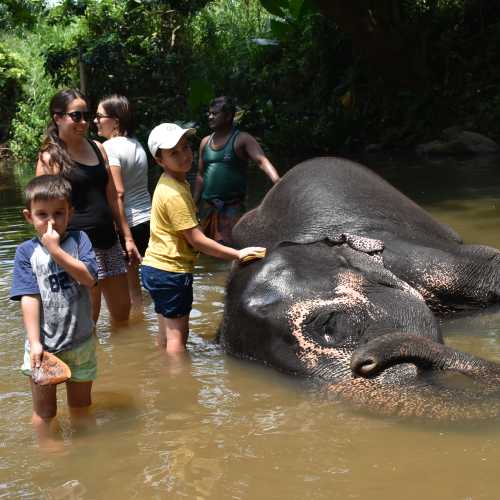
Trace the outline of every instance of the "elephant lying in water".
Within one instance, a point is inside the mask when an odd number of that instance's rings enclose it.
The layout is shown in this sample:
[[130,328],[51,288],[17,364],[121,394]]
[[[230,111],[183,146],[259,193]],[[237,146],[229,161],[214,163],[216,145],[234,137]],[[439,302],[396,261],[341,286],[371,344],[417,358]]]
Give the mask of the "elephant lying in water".
[[[427,213],[372,172],[350,161],[331,158],[309,160],[295,167],[268,193],[258,208],[246,214],[236,226],[233,235],[239,246],[260,245],[269,248],[265,259],[233,268],[227,284],[224,316],[219,333],[220,342],[226,351],[236,356],[258,360],[285,372],[324,380],[331,391],[359,405],[388,414],[427,416],[438,419],[479,418],[500,416],[500,365],[445,347],[435,314],[481,306],[499,300],[500,251],[485,247],[465,245],[451,229],[434,221]],[[459,372],[472,380],[468,387],[454,387],[437,374]]]

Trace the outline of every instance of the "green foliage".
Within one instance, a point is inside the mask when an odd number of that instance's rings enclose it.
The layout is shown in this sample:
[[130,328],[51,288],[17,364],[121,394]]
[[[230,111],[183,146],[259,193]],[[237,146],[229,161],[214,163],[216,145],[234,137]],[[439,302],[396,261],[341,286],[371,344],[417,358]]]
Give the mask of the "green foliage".
[[10,125],[10,122],[15,111],[15,104],[21,92],[21,86],[25,78],[25,72],[17,55],[9,50],[5,43],[0,42],[0,102],[2,111],[0,117],[0,143],[6,139]]
[[200,112],[215,96],[212,85],[205,80],[199,80],[195,79],[190,82],[190,85],[188,99],[189,112],[193,115]]
[[[282,0],[266,3],[267,10],[263,11],[257,1],[238,1],[220,0],[210,4],[193,19],[190,31],[192,35],[192,75],[202,76],[206,81],[213,83],[216,94],[227,94],[236,97],[241,110],[240,125],[258,137],[269,152],[278,157],[290,159],[320,151],[336,150],[351,141],[352,129],[361,117],[341,104],[340,98],[346,91],[345,84],[352,65],[348,43],[332,21],[304,9],[305,3]],[[289,140],[299,134],[302,141]],[[277,24],[283,31],[277,32]],[[293,18],[292,13],[301,18]]]
[[215,83],[214,88],[216,93],[221,93],[230,82],[239,82],[243,84],[247,74],[258,62],[263,50],[253,40],[269,35],[269,25],[270,17],[260,6],[258,0],[218,0],[210,3],[191,20],[187,30],[188,42],[191,49],[190,57],[192,62],[188,69],[190,80],[195,78]]
[[[241,126],[258,136],[275,158],[294,160],[317,154],[351,152],[370,142],[402,146],[433,137],[448,125],[465,125],[480,132],[500,134],[500,91],[497,83],[500,76],[500,3],[483,0],[395,0],[379,2],[364,0],[234,0],[64,0],[45,9],[41,0],[0,1],[0,26],[5,27],[0,38],[0,129],[6,130],[11,119],[10,146],[17,156],[33,161],[46,125],[47,102],[56,89],[82,85],[80,67],[84,67],[88,93],[94,106],[103,95],[116,92],[126,94],[135,106],[140,138],[144,140],[150,128],[161,121],[196,122],[208,133],[203,110],[215,95],[227,94],[238,98]],[[320,15],[313,5],[337,13],[337,18]],[[332,5],[354,14],[345,22]]]
[[46,48],[46,68],[55,80],[66,85],[74,85],[79,78],[78,63],[82,62],[85,69],[88,85],[85,91],[95,105],[105,94],[122,93],[134,103],[138,120],[144,135],[147,128],[160,121],[179,119],[188,119],[188,104],[195,107],[201,88],[199,84],[189,82],[184,71],[184,64],[188,50],[184,42],[184,28],[190,15],[205,5],[208,0],[147,1],[131,0],[120,2],[113,0],[89,0],[85,2],[73,2],[67,1],[52,11],[48,21],[55,26],[64,23],[68,30],[68,17],[76,27],[74,36],[65,46],[59,42]]
[[45,3],[43,0],[2,0],[0,3],[0,29],[5,30],[14,29],[15,27],[22,26],[30,28],[35,24],[39,14],[43,11]]
[[26,161],[35,162],[37,153],[48,121],[47,115],[48,103],[55,90],[52,80],[46,75],[41,49],[46,38],[43,34],[29,33],[23,33],[23,36],[10,35],[4,39],[4,43],[15,48],[17,60],[20,61],[24,77],[21,86],[22,91],[17,104],[17,110],[11,124],[11,138],[9,142],[10,148],[15,157]]

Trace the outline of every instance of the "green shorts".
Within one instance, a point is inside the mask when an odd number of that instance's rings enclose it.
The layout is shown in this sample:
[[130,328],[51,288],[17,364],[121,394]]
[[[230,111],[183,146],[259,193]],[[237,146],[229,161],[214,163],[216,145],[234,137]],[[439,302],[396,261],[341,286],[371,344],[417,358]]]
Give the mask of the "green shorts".
[[[96,338],[93,334],[89,339],[73,349],[54,354],[60,359],[66,363],[70,367],[72,375],[69,381],[78,382],[84,382],[96,380],[97,370],[96,347]],[[22,373],[28,376],[32,376],[31,369],[31,361],[29,348],[25,347],[23,364],[21,368]]]

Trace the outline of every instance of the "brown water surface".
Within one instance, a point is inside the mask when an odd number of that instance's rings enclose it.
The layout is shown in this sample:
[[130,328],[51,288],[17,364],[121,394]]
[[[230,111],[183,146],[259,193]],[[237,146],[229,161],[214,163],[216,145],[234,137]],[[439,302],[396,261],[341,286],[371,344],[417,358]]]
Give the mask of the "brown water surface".
[[[19,373],[24,335],[18,304],[8,301],[13,256],[16,245],[28,237],[29,231],[20,217],[21,198],[12,177],[0,177],[0,297],[3,305],[0,335],[0,498],[95,499],[149,498],[238,499],[451,499],[472,500],[500,498],[500,435],[498,421],[487,425],[436,425],[376,417],[354,411],[341,402],[329,401],[316,387],[264,367],[226,357],[212,342],[222,311],[227,264],[203,257],[197,266],[189,356],[172,363],[155,348],[156,319],[148,300],[143,319],[118,332],[110,329],[106,310],[98,325],[99,344],[98,349],[99,373],[94,392],[93,418],[86,425],[77,426],[70,421],[64,399],[64,389],[60,386],[60,448],[50,453],[39,449],[30,424],[31,398],[27,380]],[[426,162],[421,160],[381,158],[367,162],[439,219],[453,226],[467,242],[486,243],[500,248],[499,213],[500,186],[499,159]],[[500,362],[500,316],[496,308],[471,318],[455,318],[443,325],[448,344]],[[253,193],[263,193],[258,177],[251,182]]]

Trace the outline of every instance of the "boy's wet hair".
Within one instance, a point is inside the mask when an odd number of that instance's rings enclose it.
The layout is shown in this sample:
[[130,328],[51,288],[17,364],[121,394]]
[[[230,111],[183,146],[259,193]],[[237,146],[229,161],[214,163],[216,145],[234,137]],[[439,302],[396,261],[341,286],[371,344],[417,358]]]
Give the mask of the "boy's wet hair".
[[209,107],[221,106],[221,110],[226,113],[228,113],[233,116],[235,115],[236,111],[236,106],[235,102],[233,98],[229,96],[220,96],[215,98],[210,102]]
[[31,204],[35,201],[47,201],[65,199],[71,206],[71,184],[64,178],[60,175],[51,175],[47,174],[33,178],[27,185],[25,189],[25,203],[27,209],[31,209]]

